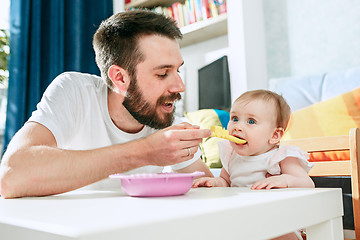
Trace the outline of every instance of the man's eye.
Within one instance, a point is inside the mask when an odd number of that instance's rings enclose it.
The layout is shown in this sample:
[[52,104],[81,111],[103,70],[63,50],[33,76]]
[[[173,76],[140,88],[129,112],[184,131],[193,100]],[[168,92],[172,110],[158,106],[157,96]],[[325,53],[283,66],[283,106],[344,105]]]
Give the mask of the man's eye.
[[161,78],[165,78],[167,75],[167,73],[163,74],[162,75],[160,74],[156,75]]
[[248,122],[250,124],[255,124],[256,123],[254,119],[249,119]]

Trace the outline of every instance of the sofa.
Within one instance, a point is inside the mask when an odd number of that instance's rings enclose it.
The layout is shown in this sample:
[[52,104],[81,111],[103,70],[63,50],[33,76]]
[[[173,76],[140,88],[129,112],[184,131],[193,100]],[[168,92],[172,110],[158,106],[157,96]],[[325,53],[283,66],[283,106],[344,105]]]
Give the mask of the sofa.
[[[352,127],[360,127],[360,67],[356,67],[340,72],[331,72],[313,75],[272,79],[269,82],[269,89],[280,94],[286,99],[292,110],[292,117],[289,128],[283,138],[288,139],[323,136],[347,135]],[[314,179],[316,187],[331,187],[342,188],[343,193],[344,211],[343,223],[344,229],[354,230],[352,205],[351,184],[350,177],[319,177]],[[229,113],[223,110],[213,109],[202,109],[197,111],[185,112],[185,115],[191,123],[198,125],[202,128],[209,128],[213,125],[226,127],[229,120]],[[200,146],[203,153],[202,158],[215,176],[219,175],[221,167],[217,143],[221,139],[211,138],[204,139]],[[338,151],[317,155],[310,155],[310,161],[317,161],[324,158],[335,160],[349,153]]]
[[[278,79],[272,79],[270,82],[270,89],[283,95],[289,104],[293,112],[293,119],[289,130],[283,138],[288,139],[323,136],[330,136],[345,135],[349,134],[350,128],[356,127],[360,127],[360,67],[356,67],[340,72],[332,72],[310,76]],[[329,187],[342,188],[344,210],[343,225],[344,229],[354,230],[354,225],[353,206],[351,188],[351,177],[343,177],[335,176],[333,177],[319,177],[313,178],[316,187]],[[327,159],[336,160],[345,158],[350,159],[349,152],[339,151],[333,151],[335,152],[323,153],[316,155],[310,155],[310,161],[319,161],[322,159]]]

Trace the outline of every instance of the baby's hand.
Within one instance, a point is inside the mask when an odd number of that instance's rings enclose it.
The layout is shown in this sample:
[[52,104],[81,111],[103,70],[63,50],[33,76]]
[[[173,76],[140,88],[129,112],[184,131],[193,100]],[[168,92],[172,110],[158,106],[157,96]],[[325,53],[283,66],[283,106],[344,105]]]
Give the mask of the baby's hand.
[[203,178],[198,178],[193,181],[193,185],[192,186],[193,188],[202,187],[215,187],[216,185],[216,180],[215,178],[207,177],[201,177]]
[[275,175],[256,182],[251,186],[251,189],[256,190],[264,189],[279,188],[287,188],[288,186],[288,184],[286,180],[286,177],[282,175]]

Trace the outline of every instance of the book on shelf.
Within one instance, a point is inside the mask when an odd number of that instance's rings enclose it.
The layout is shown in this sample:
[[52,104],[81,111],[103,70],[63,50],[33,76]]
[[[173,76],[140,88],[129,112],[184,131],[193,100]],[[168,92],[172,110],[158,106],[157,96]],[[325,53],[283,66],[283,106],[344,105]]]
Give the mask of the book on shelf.
[[201,21],[203,20],[202,11],[202,1],[200,0],[193,0],[194,2],[195,14],[196,18],[196,22]]
[[215,1],[209,1],[209,5],[210,11],[211,16],[214,17],[218,16],[219,14],[217,10],[217,8],[215,4]]
[[187,6],[187,11],[186,13],[189,17],[189,24],[192,24],[196,22],[196,15],[194,3],[194,0],[186,0],[185,2]]
[[[226,4],[226,0],[184,0],[186,1],[176,2],[170,5],[156,6],[149,9],[157,13],[163,14],[168,17],[173,18],[177,23],[179,27],[182,27],[214,17],[223,14],[227,12]],[[125,0],[125,4],[131,3],[131,0]],[[132,10],[138,8],[128,8],[125,10]]]
[[182,3],[178,3],[178,7],[177,7],[179,14],[179,19],[178,23],[180,28],[185,26],[184,12],[184,8]]
[[173,14],[173,18],[179,25],[180,20],[178,8],[178,3],[174,3],[173,5],[172,3]]
[[211,18],[211,15],[209,5],[209,0],[201,0],[201,4],[202,12],[203,20],[210,18]]

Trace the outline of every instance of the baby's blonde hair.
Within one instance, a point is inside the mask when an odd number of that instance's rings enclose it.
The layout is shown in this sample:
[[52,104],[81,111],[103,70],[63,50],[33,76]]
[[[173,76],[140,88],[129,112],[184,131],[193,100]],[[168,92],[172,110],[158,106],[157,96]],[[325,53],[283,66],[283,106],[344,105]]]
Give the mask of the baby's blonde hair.
[[252,100],[258,100],[256,99],[267,101],[273,101],[275,105],[277,111],[277,115],[276,122],[277,127],[280,127],[286,130],[288,126],[289,120],[290,122],[291,111],[290,107],[282,96],[274,92],[267,90],[259,89],[261,90],[256,90],[248,91],[239,96],[235,101],[236,102],[248,102]]

